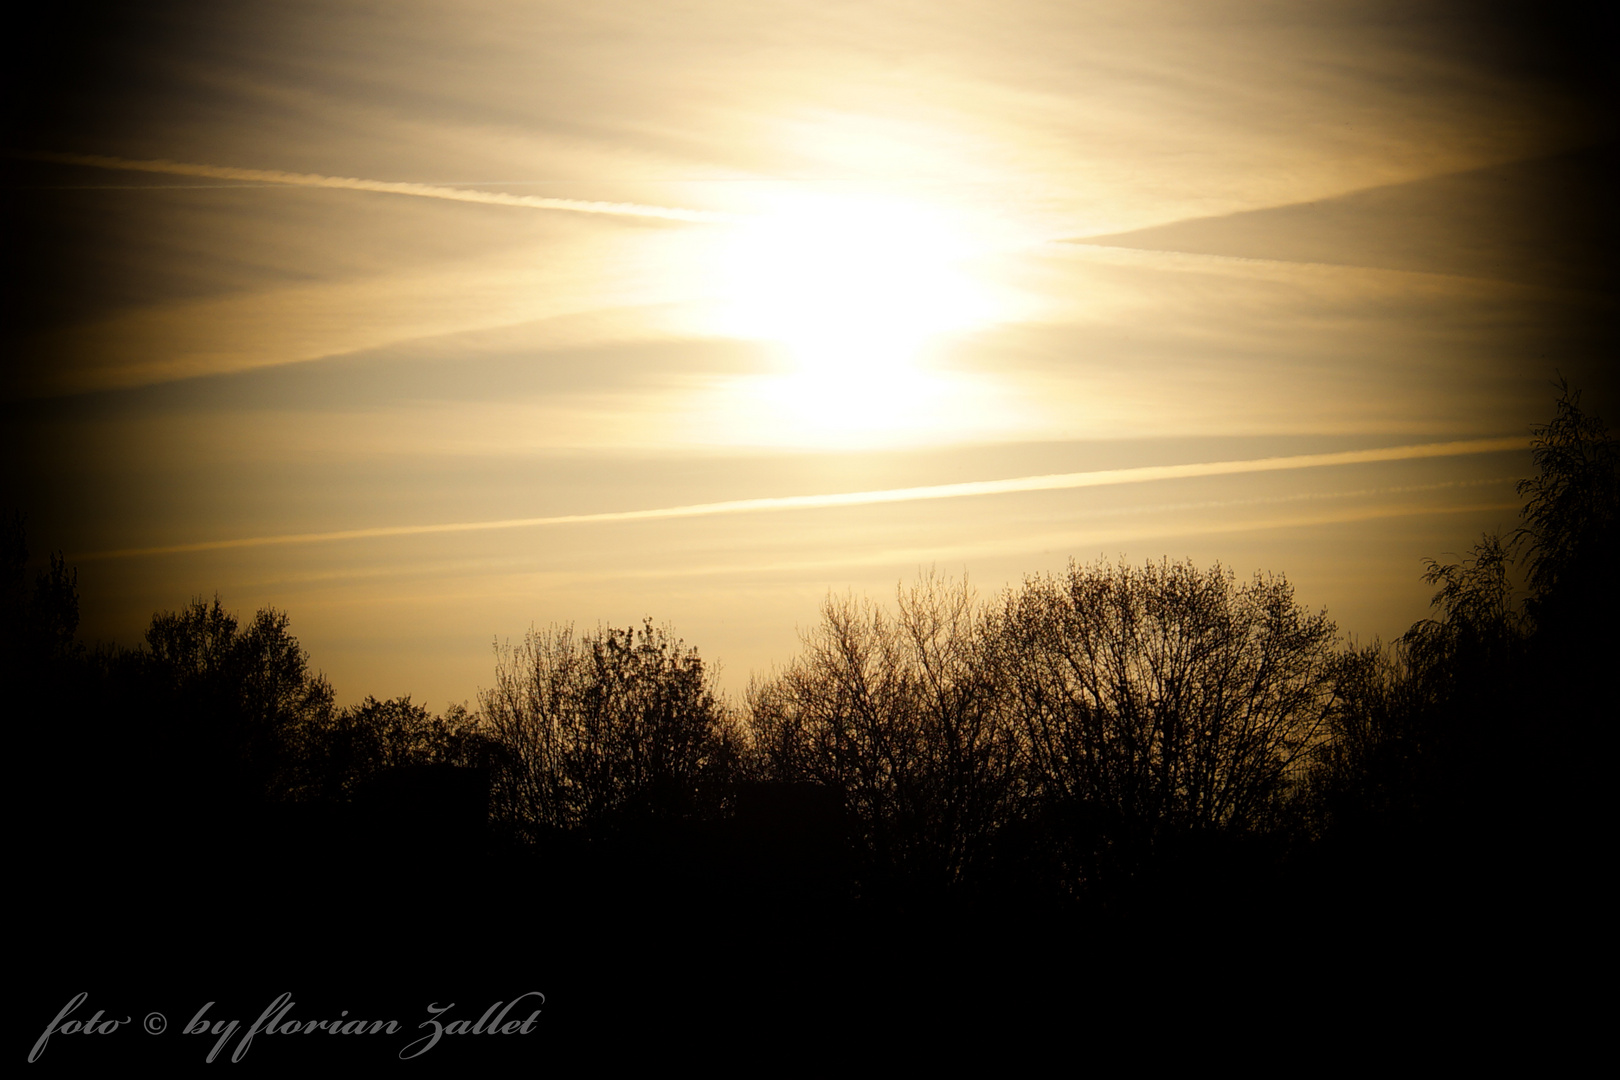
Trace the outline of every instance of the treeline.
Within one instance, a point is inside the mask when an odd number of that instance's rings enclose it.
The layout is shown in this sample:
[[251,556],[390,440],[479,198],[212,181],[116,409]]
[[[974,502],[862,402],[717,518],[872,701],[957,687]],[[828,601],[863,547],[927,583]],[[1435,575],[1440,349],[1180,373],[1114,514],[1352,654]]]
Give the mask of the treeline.
[[255,836],[277,845],[254,856],[274,862],[313,844],[344,862],[344,839],[384,837],[411,805],[457,785],[487,800],[487,826],[433,833],[440,848],[473,848],[463,856],[566,868],[575,878],[655,864],[665,879],[746,887],[847,912],[974,909],[1159,911],[1214,897],[1245,909],[1271,890],[1369,897],[1539,885],[1578,879],[1592,863],[1599,747],[1614,716],[1616,467],[1615,441],[1567,390],[1551,423],[1538,428],[1521,529],[1507,537],[1485,537],[1462,562],[1429,564],[1435,613],[1394,643],[1344,646],[1327,614],[1302,608],[1285,579],[1170,563],[1079,565],[980,600],[964,583],[926,575],[887,607],[854,597],[829,599],[797,658],[728,703],[696,652],[663,627],[537,630],[498,656],[494,681],[475,704],[435,714],[405,697],[341,708],[276,610],[242,624],[215,599],[154,617],[141,648],[88,650],[77,642],[77,580],[59,557],[30,579],[20,517],[7,529],[4,666],[23,751],[26,830],[51,857],[55,836],[118,833],[105,859],[174,871]]

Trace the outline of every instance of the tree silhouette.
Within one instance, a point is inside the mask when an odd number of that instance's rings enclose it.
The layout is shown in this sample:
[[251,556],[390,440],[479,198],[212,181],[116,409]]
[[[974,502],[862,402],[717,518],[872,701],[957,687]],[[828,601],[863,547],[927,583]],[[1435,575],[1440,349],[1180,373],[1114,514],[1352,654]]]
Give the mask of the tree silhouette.
[[[1195,964],[1230,986],[1230,968],[1204,962],[1199,946],[1226,934],[1257,970],[1293,954],[1289,932],[1327,929],[1341,948],[1410,956],[1439,923],[1459,927],[1469,956],[1488,928],[1571,925],[1601,896],[1615,628],[1616,447],[1566,387],[1552,422],[1538,427],[1521,528],[1506,539],[1486,535],[1463,557],[1425,562],[1433,610],[1393,644],[1340,649],[1327,616],[1302,609],[1285,579],[1175,563],[1073,565],[980,603],[966,584],[926,575],[886,609],[853,597],[829,599],[796,660],[750,687],[746,717],[730,713],[697,653],[662,628],[537,631],[497,656],[496,680],[475,713],[372,698],[343,710],[277,610],[241,622],[216,598],[154,616],[142,648],[85,650],[76,643],[77,579],[59,555],[31,574],[19,517],[5,530],[3,631],[8,702],[19,706],[23,858],[32,871],[25,919],[53,941],[104,947],[85,925],[143,926],[167,963],[177,947],[202,955],[250,922],[330,948],[332,911],[366,912],[366,934],[391,946],[420,940],[423,912],[483,909],[518,896],[561,934],[538,937],[550,953],[577,940],[576,969],[616,984],[626,962],[675,969],[729,939],[758,943],[806,924],[849,939],[857,966],[902,926],[952,963],[1014,944],[1046,968],[1053,953],[1108,971],[1110,938],[1122,941],[1119,971]],[[525,843],[489,844],[487,812],[513,837]],[[737,985],[736,970],[715,962],[716,986]]]
[[1239,587],[1228,572],[1165,562],[1144,567],[1072,565],[1063,579],[1031,578],[990,607],[979,607],[966,587],[928,578],[900,596],[897,616],[851,599],[829,600],[800,660],[751,690],[749,717],[762,772],[777,781],[814,781],[840,791],[859,824],[867,886],[933,891],[962,882],[1007,880],[1029,871],[1073,895],[1109,878],[1129,877],[1145,861],[1195,837],[1255,835],[1282,827],[1300,784],[1308,753],[1325,735],[1336,654],[1332,622],[1300,610],[1285,579],[1261,577]]
[[74,639],[80,617],[76,572],[67,568],[61,554],[53,554],[46,569],[29,575],[26,524],[21,513],[9,512],[0,523],[0,685],[0,695],[12,720],[10,751],[22,774],[14,798],[20,814],[23,843],[49,848],[46,838],[60,829],[72,830],[95,825],[108,803],[105,794],[126,754],[101,712],[99,673],[92,659]]
[[1142,567],[1074,564],[1062,578],[1033,578],[1005,597],[997,628],[1013,710],[1029,750],[1032,812],[1043,815],[1048,855],[1060,864],[1050,869],[1074,887],[1130,878],[1150,859],[1192,842],[1269,831],[1282,826],[1312,749],[1325,737],[1332,706],[1331,677],[1336,664],[1335,628],[1324,614],[1311,615],[1299,607],[1285,578],[1259,575],[1241,586],[1219,565],[1201,573],[1190,563],[1163,562]]
[[570,626],[531,631],[519,646],[499,651],[495,687],[479,696],[489,735],[499,744],[494,782],[496,810],[509,826],[532,838],[556,830],[615,831],[654,819],[687,817],[700,812],[713,785],[728,778],[737,749],[725,713],[697,652],[649,621],[639,629],[609,629],[576,639]]
[[[1345,884],[1484,911],[1480,898],[1487,896],[1507,910],[1558,894],[1571,902],[1588,887],[1578,883],[1594,864],[1605,758],[1590,751],[1605,740],[1613,699],[1612,663],[1620,648],[1616,633],[1617,450],[1603,423],[1580,410],[1578,393],[1562,383],[1553,421],[1536,427],[1533,448],[1537,474],[1521,482],[1523,526],[1506,539],[1486,534],[1459,562],[1426,561],[1425,581],[1436,587],[1431,618],[1420,621],[1388,649],[1375,645],[1353,653],[1340,668],[1331,739],[1320,749],[1315,776],[1316,820],[1326,859]],[[1529,595],[1517,603],[1512,580],[1522,575]]]
[[369,781],[391,770],[443,765],[483,768],[493,752],[493,742],[483,733],[479,719],[463,706],[451,706],[444,715],[435,715],[406,696],[381,701],[369,695],[361,704],[334,711],[316,712],[295,729],[296,776],[290,792],[294,798],[340,803],[347,802]]
[[1460,562],[1444,564],[1427,558],[1423,580],[1438,588],[1431,599],[1432,617],[1417,622],[1389,648],[1376,643],[1350,652],[1340,661],[1333,683],[1337,706],[1330,715],[1330,737],[1317,750],[1312,782],[1318,828],[1338,832],[1339,838],[1368,848],[1361,857],[1382,859],[1384,872],[1393,872],[1410,844],[1415,859],[1419,850],[1438,845],[1447,857],[1463,857],[1464,834],[1477,828],[1495,789],[1522,786],[1526,763],[1538,750],[1523,738],[1533,707],[1526,697],[1526,620],[1515,601],[1509,553],[1500,538],[1486,534]]
[[1520,700],[1536,726],[1517,751],[1502,747],[1497,775],[1509,775],[1532,800],[1516,825],[1531,876],[1560,885],[1575,911],[1600,896],[1598,876],[1607,839],[1607,755],[1595,751],[1608,744],[1616,706],[1614,667],[1620,644],[1620,447],[1601,419],[1582,411],[1579,392],[1562,382],[1554,420],[1536,428],[1533,452],[1538,473],[1518,486],[1527,498],[1521,527],[1512,538],[1523,552],[1531,591],[1525,607],[1534,627],[1522,668]]
[[55,666],[78,654],[74,638],[80,618],[76,570],[68,569],[60,552],[51,555],[48,568],[29,579],[27,564],[29,556],[24,519],[20,513],[10,512],[0,524],[0,558],[3,562],[4,581],[0,585],[5,595],[0,600],[0,655],[3,659],[7,684],[18,687],[41,674],[41,669]]
[[1518,494],[1529,497],[1520,514],[1524,523],[1510,539],[1525,555],[1532,594],[1527,607],[1541,628],[1558,629],[1562,623],[1585,630],[1613,626],[1617,592],[1616,533],[1620,520],[1620,451],[1601,419],[1582,411],[1579,392],[1562,382],[1553,420],[1536,428],[1532,454],[1538,474],[1519,483]]
[[287,797],[299,788],[297,748],[307,729],[328,725],[335,706],[332,688],[322,675],[309,671],[307,654],[289,631],[290,618],[272,608],[261,609],[244,629],[216,596],[211,602],[198,599],[180,611],[155,614],[146,636],[146,652],[133,657],[156,713],[154,729],[168,731],[167,758],[184,764],[228,802],[273,801]]
[[749,717],[760,771],[778,782],[814,782],[841,793],[857,826],[868,891],[937,891],[958,882],[985,858],[996,829],[1007,820],[1021,780],[1021,750],[1003,709],[984,617],[965,581],[955,585],[928,574],[914,588],[900,590],[897,617],[855,599],[829,599],[823,607],[821,625],[805,638],[805,655],[772,678],[751,687]]

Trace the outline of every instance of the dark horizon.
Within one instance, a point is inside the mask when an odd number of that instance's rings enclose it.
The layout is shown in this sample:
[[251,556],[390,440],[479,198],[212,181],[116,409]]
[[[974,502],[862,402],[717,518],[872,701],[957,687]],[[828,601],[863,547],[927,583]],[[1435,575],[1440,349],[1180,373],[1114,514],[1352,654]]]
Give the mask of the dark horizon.
[[[1333,943],[1393,972],[1428,971],[1475,1009],[1527,1008],[1532,1000],[1502,997],[1517,975],[1479,952],[1477,935],[1557,913],[1565,928],[1553,940],[1525,924],[1523,945],[1543,951],[1537,964],[1577,945],[1596,916],[1601,781],[1568,747],[1594,743],[1613,700],[1620,448],[1567,389],[1554,419],[1539,428],[1516,531],[1479,540],[1461,561],[1429,560],[1433,614],[1389,645],[1345,643],[1327,614],[1301,606],[1286,579],[1166,561],[1073,564],[982,604],[965,583],[935,573],[902,590],[897,607],[829,596],[820,623],[788,666],[729,704],[698,651],[654,622],[579,634],[553,625],[500,653],[492,689],[439,716],[403,697],[338,708],[329,685],[274,610],[241,621],[214,600],[154,616],[142,649],[89,651],[76,641],[76,574],[54,555],[48,572],[27,575],[21,518],[12,518],[4,645],[7,696],[29,717],[20,861],[37,873],[25,915],[46,943],[27,971],[47,1004],[95,970],[96,1005],[190,1000],[236,1007],[290,972],[302,991],[275,998],[276,1023],[318,1025],[321,1007],[366,1007],[340,1048],[271,1038],[257,1058],[291,1061],[411,1059],[438,1047],[395,1021],[452,986],[482,995],[522,973],[527,1020],[498,1025],[509,1038],[452,1043],[437,1059],[459,1068],[596,1058],[601,1034],[625,1025],[675,1036],[709,1008],[731,1009],[750,1038],[783,1038],[779,1014],[741,991],[742,976],[803,1005],[843,993],[852,1009],[913,1024],[933,1005],[938,977],[1002,980],[1049,970],[1054,957],[1116,985],[1222,964],[1235,988],[1269,1002],[1266,971],[1282,958],[1254,935],[1286,940],[1326,921]],[[53,1048],[54,1062],[196,1058],[208,1048],[196,1038]],[[877,965],[917,997],[902,1005],[789,958],[811,946],[842,963]],[[413,948],[427,921],[494,915],[501,948],[475,937],[424,953]],[[1097,984],[997,1001],[988,1011],[1113,1008]],[[279,944],[220,963],[214,944],[261,922],[277,925]],[[663,970],[699,996],[649,1010],[639,980]],[[96,919],[143,927],[145,937],[111,943],[72,940],[69,928]],[[183,1030],[245,1058],[255,1035],[193,1022]],[[328,904],[363,913],[364,932],[332,937]],[[61,842],[119,820],[90,855]],[[1353,1016],[1360,989],[1353,980],[1326,997]],[[140,880],[139,890],[110,896],[110,881]]]

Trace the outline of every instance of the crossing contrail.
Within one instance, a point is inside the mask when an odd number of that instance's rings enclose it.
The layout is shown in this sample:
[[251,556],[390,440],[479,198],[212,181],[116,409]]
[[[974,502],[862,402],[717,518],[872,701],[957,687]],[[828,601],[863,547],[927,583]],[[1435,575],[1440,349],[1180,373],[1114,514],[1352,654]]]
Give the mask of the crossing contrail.
[[1527,449],[1531,440],[1522,436],[1422,444],[1317,454],[1042,475],[997,480],[826,494],[770,497],[613,512],[435,524],[388,526],[338,531],[226,539],[88,553],[74,556],[79,561],[174,554],[256,547],[581,524],[608,523],[806,509],[814,509],[1096,487],[1167,480],[1464,455]]
[[156,173],[216,179],[259,182],[283,185],[376,192],[472,203],[535,209],[696,222],[734,221],[734,215],[686,208],[541,197],[473,190],[437,185],[188,163],[160,159],[140,160],[109,156],[33,151],[12,155],[33,160],[106,169]]

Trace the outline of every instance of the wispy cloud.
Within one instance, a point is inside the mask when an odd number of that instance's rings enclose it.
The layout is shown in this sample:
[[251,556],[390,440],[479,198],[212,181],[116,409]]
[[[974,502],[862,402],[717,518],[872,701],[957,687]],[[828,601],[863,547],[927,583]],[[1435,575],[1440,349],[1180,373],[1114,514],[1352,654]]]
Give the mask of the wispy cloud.
[[408,182],[401,182],[168,161],[163,159],[141,160],[107,156],[35,151],[15,155],[31,160],[114,170],[143,172],[308,187],[364,191],[483,204],[545,210],[696,222],[731,221],[731,215],[687,208],[529,196]]
[[1526,437],[1497,438],[1410,445],[1341,452],[1030,476],[999,480],[840,493],[759,498],[660,508],[574,515],[399,526],[215,540],[77,554],[78,561],[189,553],[228,549],[581,524],[608,523],[806,509],[815,509],[1095,487],[1156,481],[1489,453],[1524,449],[1531,445]]

